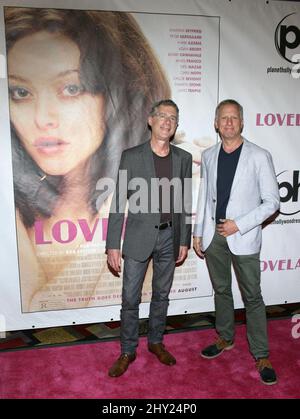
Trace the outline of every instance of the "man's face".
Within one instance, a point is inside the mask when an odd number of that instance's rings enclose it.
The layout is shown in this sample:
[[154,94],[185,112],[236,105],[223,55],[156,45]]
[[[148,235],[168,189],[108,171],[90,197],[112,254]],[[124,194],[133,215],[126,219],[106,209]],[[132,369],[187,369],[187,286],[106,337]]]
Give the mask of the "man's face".
[[178,121],[178,117],[175,107],[171,106],[160,105],[158,108],[156,113],[148,118],[148,123],[151,127],[152,131],[152,134],[156,139],[168,141],[174,134],[176,130]]
[[237,106],[233,104],[224,104],[219,110],[217,118],[215,121],[215,127],[219,132],[222,139],[227,140],[234,140],[240,137],[243,127],[243,121],[241,118],[239,110]]

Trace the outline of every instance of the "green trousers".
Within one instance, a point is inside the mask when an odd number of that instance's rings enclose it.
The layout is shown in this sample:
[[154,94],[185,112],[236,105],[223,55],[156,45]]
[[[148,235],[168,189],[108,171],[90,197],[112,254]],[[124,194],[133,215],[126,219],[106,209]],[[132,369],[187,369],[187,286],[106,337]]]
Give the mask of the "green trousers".
[[269,356],[267,329],[266,312],[264,302],[261,294],[260,279],[260,268],[259,253],[250,255],[234,255],[229,249],[226,238],[216,232],[210,245],[205,252],[205,256],[215,295],[216,329],[219,335],[224,339],[228,341],[234,340],[235,329],[234,314],[234,305],[232,291],[231,265],[233,264],[242,298],[244,303],[246,313],[247,335],[250,351],[255,358],[263,358]]

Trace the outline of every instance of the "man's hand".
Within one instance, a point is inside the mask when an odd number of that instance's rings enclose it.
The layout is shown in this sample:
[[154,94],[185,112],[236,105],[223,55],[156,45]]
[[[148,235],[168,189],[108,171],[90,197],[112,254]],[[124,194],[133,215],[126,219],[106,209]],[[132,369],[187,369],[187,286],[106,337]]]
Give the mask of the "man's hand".
[[217,230],[219,234],[225,237],[227,237],[239,231],[237,226],[234,220],[226,219],[221,219],[219,220],[223,223],[217,225]]
[[108,249],[107,252],[107,261],[108,263],[114,271],[119,272],[117,273],[121,272],[121,253],[120,249]]
[[179,253],[178,257],[176,261],[176,264],[183,262],[187,256],[188,252],[188,247],[186,246],[180,246]]
[[193,246],[194,250],[199,257],[203,259],[204,258],[204,254],[201,249],[201,241],[202,241],[201,237],[193,237]]

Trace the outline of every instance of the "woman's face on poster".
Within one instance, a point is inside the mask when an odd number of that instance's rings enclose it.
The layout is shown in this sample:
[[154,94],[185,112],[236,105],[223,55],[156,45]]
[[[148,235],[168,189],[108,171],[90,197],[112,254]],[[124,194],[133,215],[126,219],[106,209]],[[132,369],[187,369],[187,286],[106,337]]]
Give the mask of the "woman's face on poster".
[[44,172],[51,175],[65,175],[86,161],[102,143],[105,130],[105,124],[104,120],[105,108],[104,97],[100,94],[94,95],[88,92],[84,91],[80,79],[80,52],[78,46],[71,40],[59,34],[53,34],[43,31],[25,37],[17,41],[10,50],[8,56],[8,62],[11,120],[18,136],[27,152]]

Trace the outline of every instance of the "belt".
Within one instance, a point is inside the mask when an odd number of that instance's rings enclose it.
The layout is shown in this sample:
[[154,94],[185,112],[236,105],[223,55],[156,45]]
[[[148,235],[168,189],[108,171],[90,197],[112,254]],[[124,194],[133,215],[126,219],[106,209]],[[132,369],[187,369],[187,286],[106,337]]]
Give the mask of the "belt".
[[157,225],[154,227],[160,230],[166,229],[167,227],[171,227],[172,225],[172,221],[167,221],[169,222],[162,223],[159,225]]

